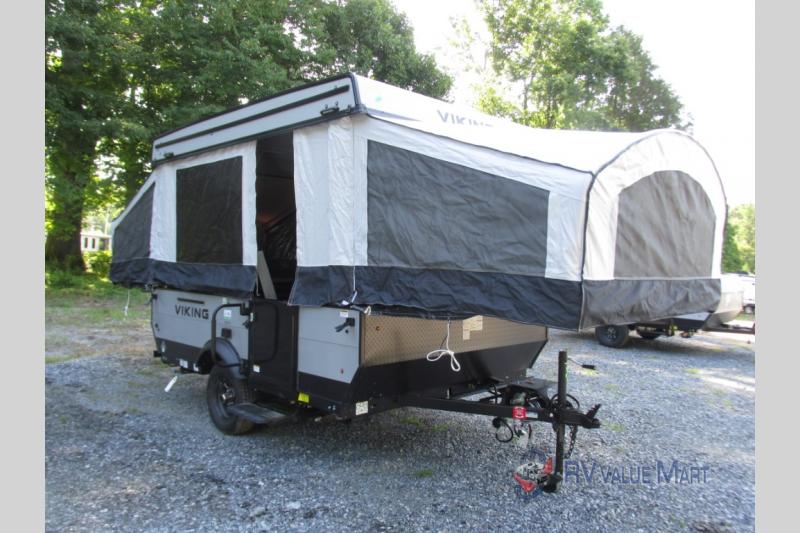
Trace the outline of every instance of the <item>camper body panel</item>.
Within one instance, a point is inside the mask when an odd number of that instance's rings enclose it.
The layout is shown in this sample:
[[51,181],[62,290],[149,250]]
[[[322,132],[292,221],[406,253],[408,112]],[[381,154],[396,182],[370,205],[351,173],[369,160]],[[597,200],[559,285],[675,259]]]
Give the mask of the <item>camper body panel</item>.
[[[352,309],[290,306],[281,301],[256,298],[250,301],[192,292],[157,289],[153,291],[152,313],[156,352],[165,362],[188,372],[205,374],[211,370],[211,322],[216,312],[217,342],[227,341],[234,347],[242,375],[266,403],[281,399],[283,403],[314,408],[346,418],[402,405],[402,398],[410,394],[424,394],[428,397],[451,398],[477,392],[493,385],[524,379],[547,341],[547,328],[484,317],[450,321],[448,338],[448,321],[407,317],[371,316]],[[425,359],[428,353],[447,345],[453,350],[461,370],[454,372],[448,355],[432,362]],[[245,304],[241,307],[219,307],[227,304]]]
[[298,356],[298,371],[349,384],[359,367],[360,342],[359,337],[360,320],[358,311],[332,308],[301,307],[299,311]]
[[[177,364],[184,368],[192,368],[198,364],[203,347],[211,339],[210,328],[212,314],[220,305],[242,303],[241,299],[201,293],[162,289],[153,291],[151,323],[157,349],[170,363]],[[226,308],[219,311],[216,323],[217,337],[226,339],[236,350],[239,354],[247,354],[249,349],[248,330],[244,324],[245,320],[235,308]]]

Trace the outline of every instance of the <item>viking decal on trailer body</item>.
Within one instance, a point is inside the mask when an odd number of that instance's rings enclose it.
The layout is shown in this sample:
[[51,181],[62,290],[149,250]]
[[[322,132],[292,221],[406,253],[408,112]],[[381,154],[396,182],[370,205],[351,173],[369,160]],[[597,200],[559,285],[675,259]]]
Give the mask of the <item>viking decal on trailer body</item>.
[[209,320],[209,313],[208,309],[197,307],[190,306],[186,305],[175,305],[175,311],[178,316],[184,316],[192,318],[200,318],[205,320]]
[[443,122],[447,122],[458,125],[467,125],[482,126],[491,127],[492,125],[488,123],[476,120],[472,118],[460,115],[455,114],[450,112],[444,112],[440,110],[436,110],[439,116]]

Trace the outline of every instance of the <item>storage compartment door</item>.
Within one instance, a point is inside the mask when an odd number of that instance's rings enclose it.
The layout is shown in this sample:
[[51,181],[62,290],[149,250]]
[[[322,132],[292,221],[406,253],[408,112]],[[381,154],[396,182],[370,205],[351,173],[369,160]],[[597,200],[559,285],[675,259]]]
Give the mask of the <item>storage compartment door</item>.
[[297,372],[297,344],[296,340],[297,322],[297,309],[287,306],[284,302],[267,300],[254,302],[253,320],[250,326],[250,359],[253,385],[261,390],[291,399],[296,398]]

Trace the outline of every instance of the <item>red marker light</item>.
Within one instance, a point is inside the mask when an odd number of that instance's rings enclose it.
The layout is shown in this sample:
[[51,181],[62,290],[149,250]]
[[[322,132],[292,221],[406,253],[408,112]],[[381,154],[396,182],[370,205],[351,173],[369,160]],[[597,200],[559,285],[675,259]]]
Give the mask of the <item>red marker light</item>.
[[514,419],[523,420],[526,418],[526,411],[525,407],[520,406],[516,406],[512,408],[512,416]]

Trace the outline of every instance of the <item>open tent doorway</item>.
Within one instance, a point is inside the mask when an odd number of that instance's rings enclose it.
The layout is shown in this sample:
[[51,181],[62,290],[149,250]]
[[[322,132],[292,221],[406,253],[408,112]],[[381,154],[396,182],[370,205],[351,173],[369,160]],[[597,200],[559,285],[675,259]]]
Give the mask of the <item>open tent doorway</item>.
[[[288,300],[294,282],[297,263],[296,256],[296,210],[294,184],[293,135],[291,131],[258,140],[256,148],[256,230],[259,261],[259,279],[260,295],[268,298],[273,297],[279,300]],[[269,286],[271,284],[274,289],[274,294]]]

